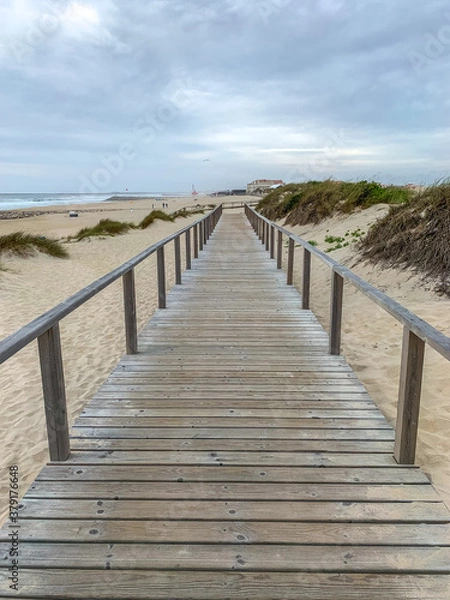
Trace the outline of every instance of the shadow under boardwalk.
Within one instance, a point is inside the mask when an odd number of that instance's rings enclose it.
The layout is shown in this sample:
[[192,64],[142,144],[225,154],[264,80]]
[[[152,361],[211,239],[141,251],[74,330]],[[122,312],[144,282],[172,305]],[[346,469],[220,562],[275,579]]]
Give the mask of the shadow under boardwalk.
[[[66,463],[46,465],[24,498],[21,506],[19,591],[10,597],[75,599],[268,600],[450,599],[450,515],[423,473],[415,467],[398,466],[392,458],[394,433],[344,359],[326,354],[328,338],[311,311],[301,310],[300,298],[264,250],[242,214],[225,213],[193,269],[168,296],[168,310],[158,310],[140,336],[140,354],[124,357],[75,423],[72,433],[72,455]],[[2,531],[2,566],[10,564],[7,526]],[[8,596],[9,582],[3,568],[0,597]]]

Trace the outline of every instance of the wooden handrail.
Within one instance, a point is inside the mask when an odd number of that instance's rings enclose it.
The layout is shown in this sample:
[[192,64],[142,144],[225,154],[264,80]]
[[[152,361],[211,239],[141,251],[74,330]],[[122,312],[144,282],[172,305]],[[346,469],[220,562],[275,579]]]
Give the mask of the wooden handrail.
[[[287,277],[288,284],[292,284],[293,279],[294,243],[304,247],[302,294],[302,309],[308,309],[310,300],[310,281],[311,255],[316,256],[332,270],[332,281],[330,315],[330,354],[340,354],[343,288],[344,280],[350,283],[393,317],[403,324],[404,330],[398,405],[394,456],[399,463],[414,464],[417,433],[423,363],[425,343],[445,358],[450,361],[450,338],[366,281],[306,241],[266,218],[247,205],[245,211],[248,219],[257,234],[269,227],[273,227],[288,238],[289,242]],[[282,246],[278,245],[278,253]]]
[[[180,237],[186,233],[187,259],[187,268],[191,268],[190,246],[191,230],[197,231],[197,227],[202,227],[207,237],[212,233],[222,213],[222,206],[218,205],[215,209],[194,223],[180,230],[151,246],[136,256],[94,282],[43,314],[0,342],[0,365],[36,339],[38,340],[39,352],[50,456],[51,461],[65,461],[70,453],[64,378],[59,329],[59,323],[64,318],[121,277],[123,281],[126,347],[128,354],[137,354],[136,298],[135,291],[134,268],[147,258],[156,252],[158,256],[158,295],[160,308],[165,308],[166,300],[166,288],[164,258],[164,246],[175,240],[176,283],[181,282],[180,247]],[[206,221],[209,227],[203,227]]]

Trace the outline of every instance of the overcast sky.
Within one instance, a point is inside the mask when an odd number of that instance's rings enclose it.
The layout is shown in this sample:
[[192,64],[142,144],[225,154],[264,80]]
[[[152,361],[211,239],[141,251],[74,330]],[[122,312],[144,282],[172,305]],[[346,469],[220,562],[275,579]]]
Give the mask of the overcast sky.
[[193,183],[199,191],[243,186],[255,178],[273,178],[294,181],[332,177],[339,179],[374,179],[390,183],[431,182],[449,175],[450,125],[450,3],[446,0],[70,0],[0,0],[0,192],[41,192],[189,191]]

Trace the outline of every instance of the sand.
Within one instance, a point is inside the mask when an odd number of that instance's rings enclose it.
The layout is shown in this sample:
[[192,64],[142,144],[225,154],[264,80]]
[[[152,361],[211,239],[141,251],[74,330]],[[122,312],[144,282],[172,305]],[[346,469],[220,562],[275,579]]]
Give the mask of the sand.
[[[0,273],[0,340],[36,317],[157,241],[197,219],[198,215],[170,223],[158,221],[145,231],[135,231],[113,238],[85,240],[68,244],[70,259],[60,260],[40,255],[25,259],[9,257],[1,260],[7,271]],[[0,388],[2,392],[0,407],[1,436],[0,469],[0,521],[4,518],[8,492],[7,467],[16,463],[20,470],[20,494],[23,495],[48,458],[41,385],[37,355],[37,346],[35,342],[0,367]],[[96,391],[124,352],[124,335],[121,282],[118,281],[61,322],[61,330],[70,424]],[[345,291],[343,335],[343,352],[390,422],[394,424],[402,326],[364,297],[347,286]],[[432,350],[427,350],[419,439],[418,462],[431,477],[435,486],[450,506],[450,439],[447,433],[450,419],[450,410],[446,391],[450,386],[449,364]],[[433,293],[431,285],[425,285],[412,272],[381,268],[357,262],[355,248],[351,245],[330,254],[445,333],[450,334],[450,301]],[[0,220],[0,235],[19,230],[57,237],[67,236],[106,217],[136,223],[151,211],[155,201],[141,200],[65,207],[62,213],[12,220]],[[316,227],[294,227],[294,231],[308,240],[315,239],[322,250],[328,246],[323,240],[326,234],[341,235],[358,229],[367,230],[367,225],[387,210],[382,205],[345,218],[334,218]],[[151,257],[136,269],[139,329],[149,320],[157,305],[155,259]],[[312,306],[322,323],[327,328],[329,276],[328,269],[313,259]],[[169,200],[169,213],[185,205],[208,204],[217,200],[208,198]],[[169,288],[174,280],[172,243],[167,251],[167,271]],[[301,250],[296,251],[296,284],[300,283]],[[68,210],[78,210],[79,218],[69,218]]]

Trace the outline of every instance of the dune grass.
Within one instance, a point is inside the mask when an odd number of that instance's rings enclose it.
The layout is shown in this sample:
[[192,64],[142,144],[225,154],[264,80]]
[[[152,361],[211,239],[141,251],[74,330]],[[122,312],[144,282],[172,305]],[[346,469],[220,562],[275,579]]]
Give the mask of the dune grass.
[[286,219],[286,224],[296,225],[317,224],[326,218],[338,213],[349,214],[358,209],[367,208],[378,203],[397,204],[407,202],[413,194],[405,188],[395,186],[383,187],[379,183],[366,181],[354,182],[338,182],[331,180],[325,180],[286,185],[278,188],[269,194],[258,204],[257,208],[263,215],[272,220]]
[[68,257],[68,252],[59,241],[39,235],[34,235],[21,232],[16,232],[6,235],[0,236],[0,254],[8,253],[24,257],[31,256],[37,251],[58,258],[64,258]]
[[437,282],[436,291],[450,296],[450,182],[445,182],[428,188],[402,205],[391,207],[387,214],[373,225],[359,245],[363,257],[373,262],[379,262],[398,267],[411,267]]
[[159,210],[153,210],[139,223],[138,227],[142,229],[148,228],[154,221],[159,220],[173,222],[176,218],[174,215],[168,214],[163,211]]
[[112,236],[121,235],[136,227],[133,223],[116,221],[109,219],[102,219],[94,227],[85,227],[69,239],[74,239],[78,241],[91,237],[98,236]]
[[171,214],[155,209],[150,212],[138,225],[128,222],[122,222],[109,219],[102,219],[94,226],[81,229],[77,234],[68,238],[70,240],[80,241],[87,238],[98,236],[114,236],[123,234],[134,229],[146,229],[157,220],[169,222],[173,222],[179,217],[187,217],[196,214],[204,214],[204,209],[199,209],[191,210],[181,209]]

